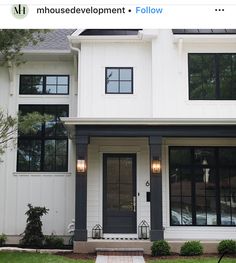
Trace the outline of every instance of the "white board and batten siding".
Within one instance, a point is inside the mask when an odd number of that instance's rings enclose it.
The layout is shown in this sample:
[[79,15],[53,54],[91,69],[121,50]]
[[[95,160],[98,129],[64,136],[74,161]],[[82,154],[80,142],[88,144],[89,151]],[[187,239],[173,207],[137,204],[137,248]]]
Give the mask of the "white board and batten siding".
[[[16,172],[16,147],[9,148],[3,158],[3,162],[0,163],[0,232],[9,235],[8,242],[13,243],[19,239],[19,235],[24,231],[26,224],[26,218],[25,213],[27,210],[27,203],[37,206],[44,206],[49,209],[48,214],[42,217],[43,225],[43,232],[49,235],[52,233],[64,236],[68,235],[67,230],[68,225],[74,217],[74,198],[75,171],[74,167],[75,159],[75,150],[72,142],[69,142],[69,157],[68,172],[57,173],[51,172]],[[69,104],[70,116],[75,116],[77,99],[75,95],[77,89],[77,85],[73,77],[73,62],[67,61],[29,61],[14,69],[14,79],[12,84],[15,90],[10,95],[10,85],[8,71],[4,68],[0,67],[0,77],[1,87],[0,106],[13,115],[17,113],[19,104]],[[70,76],[70,95],[19,95],[19,76],[22,74],[30,74],[34,75],[41,74],[53,74],[58,75],[62,74]]]
[[[155,36],[152,40],[134,41],[128,43],[117,39],[112,41],[90,41],[81,43],[81,87],[78,98],[78,116],[85,118],[144,118],[165,119],[214,119],[235,118],[236,114],[235,102],[232,100],[189,100],[188,53],[236,53],[235,40],[229,41],[230,35],[212,36],[207,39],[199,35],[201,39],[183,40],[181,50],[173,35],[172,30],[166,29],[162,30],[148,30]],[[105,67],[133,67],[134,79],[134,94],[105,94]]]
[[226,41],[231,37],[228,35],[224,35],[217,39],[217,36],[212,36],[212,39],[197,41],[196,38],[191,41],[186,41],[183,37],[182,51],[179,51],[178,43],[174,41],[172,31],[170,30],[159,30],[157,38],[153,41],[152,48],[152,59],[152,66],[153,78],[152,87],[154,95],[153,98],[153,117],[158,118],[166,118],[177,119],[181,118],[194,119],[198,118],[202,119],[235,118],[236,112],[235,101],[225,100],[189,100],[189,89],[188,66],[188,53],[236,53],[236,48],[235,41]]
[[[152,102],[151,79],[151,47],[150,43],[98,43],[83,43],[81,46],[81,89],[79,90],[78,103],[78,117],[89,118],[141,118],[150,117],[152,114]],[[134,90],[134,94],[105,94],[105,67],[133,67],[133,71],[134,81],[133,79]]]

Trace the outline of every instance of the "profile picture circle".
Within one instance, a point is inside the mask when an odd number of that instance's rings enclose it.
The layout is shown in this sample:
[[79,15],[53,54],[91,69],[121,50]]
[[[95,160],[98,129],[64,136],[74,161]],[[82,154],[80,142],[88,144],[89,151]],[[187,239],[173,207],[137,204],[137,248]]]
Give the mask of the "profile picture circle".
[[13,16],[18,19],[22,19],[26,17],[28,15],[29,9],[27,5],[25,4],[14,4],[16,5],[12,5],[11,11]]

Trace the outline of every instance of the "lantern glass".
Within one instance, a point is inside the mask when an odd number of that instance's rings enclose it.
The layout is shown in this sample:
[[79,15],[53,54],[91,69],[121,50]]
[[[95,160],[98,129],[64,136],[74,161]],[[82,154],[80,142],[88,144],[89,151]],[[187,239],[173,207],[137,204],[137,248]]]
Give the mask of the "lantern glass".
[[102,237],[102,229],[101,225],[98,224],[94,226],[92,230],[92,238],[95,239],[101,239]]
[[82,172],[82,173],[86,171],[86,164],[85,160],[81,159],[80,159],[78,160],[77,161],[77,172]]
[[156,174],[160,173],[161,169],[161,163],[159,159],[153,159],[152,162],[152,173]]
[[139,224],[138,229],[138,235],[139,239],[148,239],[149,237],[149,227],[148,223],[144,220]]

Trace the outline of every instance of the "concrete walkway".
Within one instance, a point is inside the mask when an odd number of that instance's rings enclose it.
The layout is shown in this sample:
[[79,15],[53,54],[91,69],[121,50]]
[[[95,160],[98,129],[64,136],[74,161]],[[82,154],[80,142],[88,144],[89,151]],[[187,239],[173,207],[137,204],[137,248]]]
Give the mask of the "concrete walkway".
[[145,263],[143,256],[112,256],[98,255],[95,263]]

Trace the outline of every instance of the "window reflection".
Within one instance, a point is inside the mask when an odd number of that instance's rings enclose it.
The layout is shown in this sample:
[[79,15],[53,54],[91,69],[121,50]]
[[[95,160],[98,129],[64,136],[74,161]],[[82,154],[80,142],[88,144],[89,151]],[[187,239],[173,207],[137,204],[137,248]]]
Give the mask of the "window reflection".
[[68,94],[69,92],[69,76],[59,75],[52,75],[54,76],[48,75],[21,75],[20,78],[20,89],[19,87],[20,94]]
[[236,167],[235,156],[236,148],[232,147],[170,147],[170,163],[169,168],[170,184],[171,224],[174,225],[235,225],[236,195]]
[[128,94],[133,93],[133,68],[106,68],[106,93],[119,93],[123,94],[127,93]]
[[106,204],[108,211],[133,211],[133,186],[134,188],[133,181],[133,166],[134,158],[130,157],[108,156],[106,162],[106,198],[107,204]]
[[68,142],[66,129],[62,125],[59,121],[59,116],[68,116],[68,105],[20,105],[19,109],[23,115],[24,115],[30,112],[38,112],[43,115],[44,114],[50,115],[53,119],[45,123],[36,124],[38,129],[35,133],[23,134],[21,133],[18,139],[17,164],[17,171],[67,171],[68,161],[67,162],[68,148]]
[[236,71],[235,62],[236,58],[235,54],[211,53],[213,54],[189,54],[189,81],[190,99],[202,100],[221,99],[225,99],[229,100],[236,99]]

